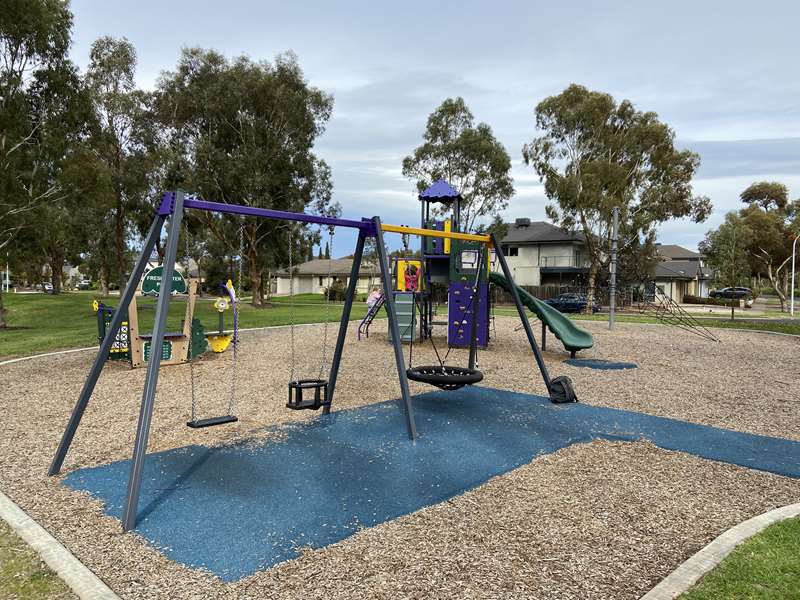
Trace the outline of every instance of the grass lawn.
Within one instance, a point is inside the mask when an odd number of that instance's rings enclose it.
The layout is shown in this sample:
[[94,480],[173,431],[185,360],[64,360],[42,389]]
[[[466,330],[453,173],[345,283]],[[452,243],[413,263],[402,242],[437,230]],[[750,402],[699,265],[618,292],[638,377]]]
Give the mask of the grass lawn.
[[[93,346],[97,344],[96,316],[91,309],[92,300],[99,296],[91,292],[70,292],[56,296],[44,294],[9,294],[4,296],[10,329],[0,330],[0,357],[4,359],[61,349]],[[323,322],[326,317],[324,297],[314,294],[298,294],[291,300],[287,297],[275,297],[264,308],[255,308],[245,302],[240,305],[240,327],[247,328],[290,324],[291,313],[295,323]],[[707,327],[748,329],[796,334],[800,335],[800,320],[796,323],[737,320],[732,322],[726,318],[704,318],[700,321]],[[219,315],[213,307],[214,297],[204,297],[197,300],[195,316],[201,320],[207,331],[216,330]],[[150,331],[154,317],[155,299],[139,297],[140,332]],[[177,298],[171,303],[168,330],[179,330],[185,307],[183,298]],[[658,323],[651,317],[633,315],[618,315],[617,322]],[[362,319],[368,309],[360,296],[354,304],[351,319]],[[341,318],[342,303],[331,303],[327,312],[328,321],[337,321]],[[570,315],[574,319],[606,321],[608,315]],[[515,316],[516,310],[506,306],[494,309],[496,315]],[[118,304],[119,296],[113,296],[104,300],[112,306]],[[226,328],[231,326],[231,312],[225,312]]]
[[774,524],[736,548],[722,563],[701,580],[697,586],[679,598],[682,600],[791,600],[800,600],[800,517]]
[[[697,320],[706,327],[711,328],[747,329],[800,335],[800,319],[796,323],[774,322],[767,320],[751,321],[737,318],[734,322],[727,318],[714,318],[702,317]],[[644,323],[659,324],[658,320],[650,316],[618,314],[615,322],[628,323]],[[601,314],[593,315],[582,315],[570,314],[569,317],[576,320],[586,320],[608,322],[608,315]],[[517,314],[515,308],[505,307],[497,307],[494,311],[497,316],[513,316]],[[782,313],[786,319],[786,313]]]
[[[97,319],[91,308],[92,300],[98,296],[90,292],[71,292],[58,295],[36,294],[4,294],[9,329],[0,330],[0,358],[9,358],[60,349],[92,346],[97,344]],[[325,299],[317,294],[295,295],[293,310],[289,298],[277,298],[264,308],[256,308],[246,303],[240,304],[240,328],[247,328],[289,324],[292,313],[294,323],[323,322],[326,317]],[[216,330],[218,325],[218,314],[213,305],[214,297],[204,297],[197,300],[194,316],[200,319],[207,331]],[[155,311],[155,299],[138,297],[140,333],[151,330]],[[168,330],[178,330],[185,310],[183,298],[176,298],[170,304]],[[343,304],[331,302],[327,312],[327,321],[340,320]],[[354,304],[350,319],[362,319],[368,309],[362,300]],[[113,306],[119,302],[119,296],[111,296],[104,301]],[[225,312],[226,328],[231,328],[232,313]]]
[[76,597],[61,579],[42,562],[38,555],[17,536],[4,521],[0,520],[0,600],[41,600],[72,599]]

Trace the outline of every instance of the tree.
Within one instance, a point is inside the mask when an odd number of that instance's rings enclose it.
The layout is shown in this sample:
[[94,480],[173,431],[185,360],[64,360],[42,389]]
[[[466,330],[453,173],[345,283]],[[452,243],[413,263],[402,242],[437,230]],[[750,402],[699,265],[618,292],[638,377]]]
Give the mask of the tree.
[[536,106],[536,127],[542,134],[523,147],[523,159],[537,171],[550,203],[546,208],[548,217],[563,229],[583,231],[589,260],[587,306],[592,307],[597,275],[608,264],[612,213],[615,206],[620,209],[621,254],[632,251],[641,245],[627,242],[652,237],[658,225],[670,219],[689,217],[696,222],[705,221],[711,209],[710,200],[692,195],[691,180],[699,165],[699,156],[691,151],[675,149],[673,131],[652,112],[640,112],[626,99],[618,104],[610,95],[572,84],[560,94],[545,99]]
[[705,256],[708,263],[716,272],[715,278],[720,286],[739,286],[748,281],[752,272],[748,247],[752,244],[753,234],[746,221],[741,215],[735,212],[726,213],[725,221],[716,230],[712,230],[707,233],[704,240],[699,244],[699,250]]
[[[334,216],[341,210],[331,201],[332,187],[329,167],[313,153],[313,143],[323,131],[332,109],[332,98],[306,81],[294,55],[280,54],[273,62],[255,61],[243,56],[230,60],[215,52],[195,48],[185,49],[175,71],[163,75],[158,84],[158,108],[162,121],[172,132],[174,146],[187,149],[182,168],[174,180],[205,197],[218,201],[297,212],[304,210]],[[290,238],[303,242],[293,246],[298,257],[305,257],[307,245],[313,235],[304,227],[275,220],[226,218],[237,226],[244,225],[245,249],[254,306],[263,304],[264,274],[267,269],[286,264]]]
[[478,221],[485,217],[494,217],[508,206],[508,201],[514,192],[510,157],[502,144],[495,138],[490,126],[485,123],[475,124],[475,118],[461,97],[447,99],[428,117],[423,144],[415,149],[413,154],[404,158],[402,165],[403,175],[416,183],[417,189],[421,192],[437,179],[445,179],[462,194],[461,228],[466,232],[474,231]]
[[781,311],[785,311],[789,284],[789,264],[791,257],[792,227],[791,223],[800,210],[800,201],[789,203],[787,187],[777,182],[760,181],[751,185],[741,193],[740,198],[747,206],[740,211],[740,215],[752,233],[748,249],[751,260],[751,271],[755,273],[766,275],[781,304]]
[[123,290],[126,280],[130,216],[129,211],[141,206],[151,191],[148,185],[150,178],[147,172],[153,165],[151,153],[153,140],[152,121],[148,115],[151,96],[135,88],[136,50],[126,38],[118,39],[106,36],[98,39],[92,44],[86,78],[87,85],[92,94],[95,111],[99,127],[92,140],[94,150],[107,169],[113,186],[113,192],[108,210],[113,212],[113,232],[115,264],[118,284]]
[[[67,1],[60,0],[7,0],[0,12],[0,59],[2,63],[0,74],[0,250],[7,249],[19,234],[34,223],[32,216],[45,205],[55,205],[63,201],[67,195],[58,180],[66,146],[75,140],[75,132],[63,126],[74,121],[64,116],[72,110],[75,93],[75,68],[67,58],[72,21]],[[35,263],[33,248],[14,249],[16,253]],[[2,294],[0,294],[0,329],[6,325]],[[37,236],[25,236],[26,243],[36,244]]]

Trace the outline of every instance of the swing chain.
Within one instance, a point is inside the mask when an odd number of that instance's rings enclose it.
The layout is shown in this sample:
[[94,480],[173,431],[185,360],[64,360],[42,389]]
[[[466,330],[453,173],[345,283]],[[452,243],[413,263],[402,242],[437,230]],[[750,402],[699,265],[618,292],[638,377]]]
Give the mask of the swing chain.
[[238,324],[239,310],[239,304],[242,292],[242,279],[244,255],[244,233],[245,225],[244,221],[239,228],[238,266],[237,281],[237,286],[234,292],[233,311],[233,337],[232,360],[232,371],[228,411],[229,415],[236,415],[236,394],[237,372],[239,344]]
[[294,306],[293,283],[294,279],[292,253],[293,255],[293,232],[292,225],[289,223],[288,248],[288,263],[289,285],[289,310],[290,332],[290,383],[295,381],[295,347],[294,324]]
[[[194,365],[194,361],[191,355],[191,340],[190,338],[187,358],[189,363],[190,377],[191,409],[191,420],[193,423],[196,419],[196,391]],[[188,279],[190,271],[189,260],[190,262],[190,248],[188,227],[184,229],[185,252],[184,259],[185,263],[184,268]]]
[[328,326],[330,310],[330,298],[332,283],[332,268],[333,252],[334,234],[335,230],[333,226],[329,226],[329,246],[330,258],[329,258],[326,294],[323,331],[322,354],[318,376],[318,379],[322,380],[327,360],[328,346],[327,342],[328,336]]

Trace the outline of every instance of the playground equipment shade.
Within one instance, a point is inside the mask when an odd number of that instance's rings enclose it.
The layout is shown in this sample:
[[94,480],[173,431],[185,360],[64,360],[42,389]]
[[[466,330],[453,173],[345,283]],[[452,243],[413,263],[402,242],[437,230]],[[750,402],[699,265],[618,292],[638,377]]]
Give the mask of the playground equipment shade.
[[[135,530],[174,560],[196,568],[205,567],[225,581],[233,581],[300,555],[304,547],[320,548],[355,534],[362,527],[369,527],[451,498],[532,460],[572,444],[601,439],[633,441],[647,439],[660,447],[793,477],[800,477],[800,442],[737,432],[627,411],[577,404],[553,405],[548,398],[480,387],[468,387],[454,393],[436,391],[414,397],[414,402],[421,435],[415,444],[409,444],[402,428],[403,416],[391,401],[338,412],[286,428],[280,441],[219,447],[188,446],[151,455],[143,468],[141,514]],[[104,501],[107,514],[121,516],[130,460],[72,472],[64,480],[69,487],[87,491]]]

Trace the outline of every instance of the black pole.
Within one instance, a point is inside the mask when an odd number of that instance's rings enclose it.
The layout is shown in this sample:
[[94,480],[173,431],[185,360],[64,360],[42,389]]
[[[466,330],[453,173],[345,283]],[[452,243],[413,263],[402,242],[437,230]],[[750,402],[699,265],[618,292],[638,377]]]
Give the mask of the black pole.
[[350,316],[354,298],[357,292],[357,285],[363,253],[366,235],[363,230],[360,230],[355,251],[342,315],[336,344],[330,370],[327,392],[327,399],[329,403],[323,409],[323,414],[329,414],[333,400],[344,344],[346,339]]
[[48,471],[48,475],[53,476],[60,472],[62,465],[89,401],[113,343],[123,320],[127,318],[128,307],[138,287],[138,283],[144,273],[149,258],[160,235],[165,216],[157,215],[154,220],[148,233],[141,253],[130,276],[117,308],[108,327],[84,385],[68,422]]
[[170,298],[172,282],[183,213],[184,192],[178,191],[175,195],[174,207],[170,221],[160,290],[151,340],[151,348],[142,399],[123,515],[123,530],[128,531],[135,527],[140,493],[142,473],[145,459],[159,372]]
[[543,320],[541,324],[541,328],[542,334],[541,332],[542,342],[541,347],[542,351],[546,351],[546,343],[547,327],[544,321]]
[[408,433],[411,440],[416,439],[417,435],[412,404],[404,360],[401,339],[397,322],[391,282],[391,274],[385,249],[380,218],[376,216],[372,219],[375,232],[377,252],[380,263],[385,301],[384,304],[388,319],[392,345],[394,350],[395,358],[402,398],[404,403]]
[[509,284],[509,288],[515,303],[520,318],[527,337],[548,392],[551,393],[552,389],[550,377],[547,368],[533,334],[531,327],[518,293],[516,286],[502,250],[495,234],[491,234],[492,242],[505,277]]

